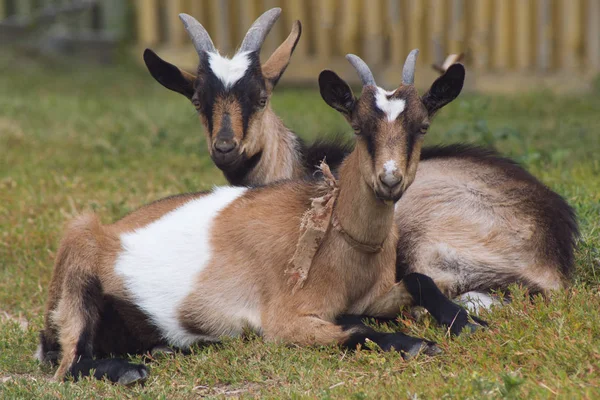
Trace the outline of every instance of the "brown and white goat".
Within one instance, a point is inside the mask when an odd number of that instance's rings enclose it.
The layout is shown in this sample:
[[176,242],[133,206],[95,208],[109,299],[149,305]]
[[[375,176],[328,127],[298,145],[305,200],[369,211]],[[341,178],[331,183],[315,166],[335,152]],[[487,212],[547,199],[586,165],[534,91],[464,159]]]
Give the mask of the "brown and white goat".
[[[45,330],[41,333],[41,359],[60,355],[60,365],[54,377],[90,375],[126,384],[146,378],[146,368],[118,358],[100,358],[113,354],[140,352],[162,344],[183,348],[199,341],[214,341],[223,336],[238,336],[248,327],[268,340],[307,345],[337,344],[352,347],[371,339],[384,350],[395,349],[411,356],[422,351],[432,355],[439,351],[433,343],[398,333],[379,333],[360,322],[359,314],[394,318],[402,305],[413,303],[413,299],[427,307],[438,321],[458,333],[465,327],[473,328],[465,311],[446,298],[427,276],[412,273],[396,284],[397,231],[394,221],[394,204],[414,180],[422,140],[421,131],[436,110],[456,97],[463,86],[458,72],[440,77],[430,92],[421,99],[412,84],[404,84],[390,95],[384,94],[398,118],[391,121],[388,114],[372,112],[375,104],[380,101],[381,92],[374,86],[364,86],[361,99],[355,99],[346,83],[331,71],[323,71],[319,79],[323,99],[346,114],[354,127],[360,127],[353,152],[345,159],[339,169],[339,191],[332,210],[332,220],[314,256],[308,276],[301,288],[293,291],[285,275],[298,243],[300,222],[313,200],[331,192],[321,179],[289,180],[257,188],[223,187],[210,192],[169,197],[143,207],[111,225],[102,225],[94,214],[78,217],[70,224],[61,243],[49,291]],[[409,57],[405,74],[414,71],[414,57]],[[411,154],[405,153],[408,142],[413,143]],[[402,110],[393,107],[402,102]]]
[[[504,290],[512,283],[520,283],[534,293],[545,293],[565,287],[573,267],[573,253],[578,230],[573,210],[560,196],[545,186],[517,164],[489,150],[466,145],[452,145],[422,149],[415,180],[396,205],[395,219],[399,235],[397,264],[399,280],[408,273],[418,272],[430,276],[445,294],[450,297],[462,295],[476,307],[488,305],[491,299],[483,293],[496,289]],[[368,66],[355,56],[352,60],[359,71],[364,85],[374,87],[378,94],[371,109],[377,114],[386,115],[397,123],[407,123],[396,115],[404,108],[402,103],[393,104],[394,92],[387,92],[377,86]],[[447,81],[464,81],[464,68],[459,63],[448,65],[441,79],[433,84],[432,91],[439,93],[449,90]],[[377,133],[383,126],[354,122],[355,111],[330,101],[331,106],[342,111],[357,131]],[[415,138],[408,138],[404,144],[404,159],[408,160],[417,149]],[[428,125],[426,121],[419,132],[421,136],[426,133]],[[434,95],[427,93],[422,100],[427,104]],[[390,163],[388,173],[399,166]],[[368,120],[361,116],[360,121]]]
[[[398,280],[408,272],[428,273],[451,297],[470,293],[465,297],[490,302],[490,297],[481,294],[496,289],[506,289],[511,283],[520,283],[533,292],[548,292],[563,287],[571,275],[575,242],[578,231],[573,211],[565,201],[518,165],[490,150],[464,145],[449,145],[422,149],[416,184],[411,187],[396,213],[397,223],[410,228],[400,230]],[[148,49],[145,59],[149,69],[160,83],[171,89],[183,93],[190,99],[203,99],[199,110],[211,139],[213,135],[209,116],[219,113],[224,108],[219,104],[237,104],[236,95],[240,91],[258,93],[263,84],[269,97],[274,86],[269,77],[279,78],[289,59],[300,34],[299,21],[295,24],[290,36],[261,68],[255,57],[252,71],[226,91],[213,89],[223,84],[209,67],[215,51],[209,36],[198,22],[183,16],[188,31],[200,56],[200,64],[196,78],[161,60]],[[304,151],[298,138],[285,127],[268,106],[249,118],[247,134],[235,133],[242,143],[249,140],[252,144],[240,159],[251,160],[229,168],[212,157],[233,185],[263,185],[282,179],[296,178],[305,175],[324,156],[333,168],[347,151],[346,146],[330,144]],[[462,67],[451,68],[462,55],[449,55],[438,69],[449,76],[434,86],[441,86]],[[388,93],[379,87],[378,95],[382,102],[373,104],[371,111],[375,115],[387,112],[392,103],[384,101]],[[256,21],[258,25],[269,28],[278,14],[272,9]],[[366,86],[376,86],[367,66],[361,68]],[[405,151],[408,156],[415,150],[412,139],[405,144]],[[432,213],[421,204],[431,204]],[[369,126],[365,129],[376,130],[379,126]],[[257,156],[261,159],[254,165]]]
[[208,33],[201,24],[189,15],[179,14],[199,56],[199,65],[194,76],[163,60],[148,48],[144,53],[145,63],[152,76],[166,88],[182,94],[190,100],[197,110],[205,130],[210,155],[216,166],[220,169],[231,184],[243,186],[255,186],[283,179],[298,178],[312,173],[325,154],[331,167],[335,169],[350,150],[339,144],[334,146],[326,142],[317,142],[308,147],[284,125],[271,108],[270,99],[272,92],[285,70],[301,34],[301,25],[299,21],[294,22],[290,35],[275,51],[265,63],[261,65],[259,55],[264,40],[281,13],[281,9],[275,8],[266,12],[257,19],[249,30],[236,54],[230,59],[219,54]]

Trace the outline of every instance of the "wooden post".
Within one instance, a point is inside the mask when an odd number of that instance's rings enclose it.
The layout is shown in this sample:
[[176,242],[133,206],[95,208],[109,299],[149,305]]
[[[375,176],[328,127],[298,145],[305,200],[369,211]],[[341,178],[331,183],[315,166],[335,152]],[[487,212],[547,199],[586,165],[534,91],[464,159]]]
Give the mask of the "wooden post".
[[430,58],[432,64],[443,62],[444,59],[448,50],[446,37],[445,24],[445,5],[447,4],[445,0],[429,0],[429,28],[428,30],[430,34]]
[[403,57],[402,64],[407,54],[413,49],[417,48],[423,52],[423,56],[417,57],[417,65],[422,65],[427,56],[427,50],[429,47],[426,42],[426,38],[421,34],[423,26],[425,22],[424,16],[425,14],[424,3],[420,0],[411,0],[408,4],[407,17],[406,24],[408,28],[407,31],[407,48]]
[[493,47],[494,51],[493,55],[494,67],[502,71],[506,70],[510,64],[510,33],[512,26],[509,16],[509,3],[505,0],[494,0],[494,17],[495,21],[494,28],[494,43]]
[[552,12],[550,0],[537,0],[537,66],[540,70],[545,72],[549,71],[552,65]]
[[358,40],[358,33],[360,21],[360,14],[361,0],[346,0],[343,7],[341,9],[341,20],[338,26],[339,38],[341,50],[344,55],[350,53],[356,53],[358,50],[356,44]]
[[476,70],[483,71],[490,66],[490,40],[491,10],[491,0],[476,0],[474,4],[475,9],[473,13],[474,19],[474,23],[473,36],[471,42],[471,49],[474,62],[474,66]]
[[243,37],[254,21],[257,14],[255,10],[254,3],[253,1],[243,0],[238,0],[239,12],[239,30],[238,45],[241,44],[241,40],[243,40]]
[[[216,48],[219,49],[220,53],[224,55],[228,55],[232,49],[230,37],[229,25],[230,19],[229,19],[227,3],[223,0],[220,0],[213,2],[212,13],[211,18],[213,22],[211,28],[214,32],[213,40]],[[212,37],[212,32],[209,31],[211,35]]]
[[449,39],[448,53],[453,53],[457,54],[465,51],[465,38],[466,28],[464,4],[464,0],[453,0],[451,8],[450,19]]
[[303,32],[300,40],[294,52],[294,57],[297,63],[303,62],[299,60],[306,60],[306,56],[308,55],[309,43],[310,36],[308,33],[308,27],[306,24],[306,3],[301,1],[293,0],[288,0],[285,10],[289,15],[293,21],[298,19],[302,24]]
[[315,25],[316,43],[316,47],[317,57],[322,60],[326,60],[331,57],[332,49],[331,45],[332,43],[332,34],[334,31],[333,26],[335,5],[333,0],[317,0],[311,4],[313,4],[312,8],[315,12],[313,21]]
[[363,9],[365,20],[364,26],[365,32],[363,39],[362,54],[363,52],[365,62],[370,66],[375,66],[381,64],[383,57],[383,29],[380,17],[382,14],[382,5],[380,0],[369,0],[368,2],[364,2]]
[[516,66],[521,70],[525,70],[530,67],[531,53],[530,40],[531,42],[531,28],[530,19],[531,15],[530,13],[531,9],[529,0],[514,0],[515,14],[515,41],[514,41],[516,49]]
[[159,38],[158,23],[158,0],[137,0],[136,3],[137,20],[138,40],[144,46],[151,46],[157,43]]
[[561,0],[559,12],[561,18],[561,26],[559,46],[560,64],[563,69],[569,70],[573,70],[577,68],[579,64],[578,55],[578,49],[580,46],[580,29],[579,10],[580,4],[579,0]]
[[169,46],[177,47],[181,45],[183,41],[184,35],[184,29],[183,25],[179,19],[178,15],[182,10],[181,4],[181,0],[169,0],[166,4],[166,16],[165,20],[167,25],[166,29],[167,35],[167,42]]
[[588,66],[596,73],[600,72],[600,0],[588,0],[586,12],[587,14],[587,29],[586,52],[588,60]]

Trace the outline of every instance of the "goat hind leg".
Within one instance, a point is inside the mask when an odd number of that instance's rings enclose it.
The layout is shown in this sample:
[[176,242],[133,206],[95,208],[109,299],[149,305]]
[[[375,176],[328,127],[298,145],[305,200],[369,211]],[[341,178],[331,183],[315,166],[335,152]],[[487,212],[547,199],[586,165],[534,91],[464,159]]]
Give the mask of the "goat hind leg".
[[93,341],[95,332],[100,319],[103,297],[101,284],[97,277],[74,273],[64,285],[63,295],[56,309],[53,313],[53,320],[59,328],[59,339],[62,350],[62,355],[59,367],[54,376],[54,380],[63,380],[68,373],[76,380],[81,376],[93,376],[98,379],[106,378],[114,383],[129,384],[145,380],[149,373],[144,365],[131,363],[123,359],[94,359]]

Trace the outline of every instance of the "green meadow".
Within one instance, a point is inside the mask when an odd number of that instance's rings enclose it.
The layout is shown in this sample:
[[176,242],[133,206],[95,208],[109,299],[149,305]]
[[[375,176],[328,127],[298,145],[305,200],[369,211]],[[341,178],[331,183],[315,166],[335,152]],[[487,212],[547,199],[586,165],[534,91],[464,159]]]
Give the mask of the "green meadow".
[[[54,370],[33,360],[54,258],[65,222],[82,211],[94,210],[108,223],[152,200],[178,193],[207,189],[226,182],[208,156],[202,129],[192,106],[185,98],[163,88],[143,69],[128,62],[103,68],[59,62],[41,63],[30,58],[8,54],[0,62],[0,398],[177,398],[218,397],[313,398],[420,398],[600,398],[600,93],[558,96],[548,91],[507,96],[465,94],[438,114],[427,137],[426,144],[467,142],[493,146],[517,161],[567,199],[577,212],[581,230],[573,286],[549,299],[532,299],[515,287],[511,304],[481,314],[491,327],[471,335],[452,338],[429,317],[417,321],[403,311],[396,324],[379,327],[399,330],[438,342],[444,353],[434,358],[423,356],[404,362],[400,355],[362,349],[350,353],[335,347],[303,348],[264,343],[259,337],[229,339],[216,346],[194,347],[190,356],[178,355],[155,360],[144,358],[152,373],[145,384],[125,388],[102,381],[88,380],[60,383],[50,381]],[[320,136],[353,132],[340,115],[321,100],[317,90],[279,88],[275,92],[271,104],[287,125],[308,141]]]

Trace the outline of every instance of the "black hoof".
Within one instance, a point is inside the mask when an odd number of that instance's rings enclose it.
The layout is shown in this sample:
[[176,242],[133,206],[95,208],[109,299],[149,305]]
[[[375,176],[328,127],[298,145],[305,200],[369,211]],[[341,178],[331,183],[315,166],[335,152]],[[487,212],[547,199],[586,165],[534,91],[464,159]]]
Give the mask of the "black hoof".
[[432,342],[423,341],[420,343],[416,343],[410,347],[407,351],[403,351],[402,354],[403,359],[408,360],[412,359],[420,354],[424,354],[428,356],[434,356],[438,355],[442,353],[442,351],[436,344]]
[[93,372],[94,379],[106,379],[112,382],[124,385],[130,385],[136,383],[145,381],[148,376],[148,370],[146,366],[142,364],[137,364],[131,363],[124,359],[115,358],[109,359],[99,359],[95,360],[88,357],[83,357],[71,367],[70,373],[76,381],[81,377],[89,376]]
[[152,349],[150,353],[153,358],[162,358],[174,356],[176,352],[173,348],[166,346],[159,346],[152,348]]
[[[454,319],[443,325],[448,326],[452,335],[457,336],[464,333],[469,334],[488,326],[488,323],[481,319],[473,316],[469,316],[466,310],[462,309],[456,314]],[[468,318],[471,318],[475,323],[470,322]]]
[[127,386],[138,383],[142,383],[147,379],[149,374],[147,369],[144,365],[138,364],[130,364],[136,368],[127,369],[118,379],[117,383],[122,385]]
[[411,359],[421,353],[427,355],[433,356],[442,353],[441,349],[433,342],[413,337],[400,333],[395,333],[393,334],[386,334],[379,342],[380,348],[384,351],[391,351],[393,350],[401,352],[403,359]]
[[471,315],[470,314],[470,318],[479,325],[480,325],[480,329],[482,327],[488,327],[489,325],[486,321],[478,317]]

